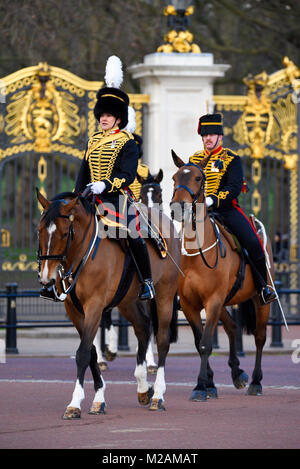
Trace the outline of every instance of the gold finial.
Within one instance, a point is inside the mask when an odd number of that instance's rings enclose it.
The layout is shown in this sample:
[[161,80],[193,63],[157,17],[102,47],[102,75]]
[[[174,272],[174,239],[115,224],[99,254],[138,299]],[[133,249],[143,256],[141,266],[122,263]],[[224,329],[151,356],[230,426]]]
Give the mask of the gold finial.
[[165,43],[157,48],[157,52],[172,53],[172,52],[183,53],[201,53],[200,47],[197,44],[193,43],[193,34],[188,30],[189,18],[194,12],[194,8],[192,5],[184,9],[176,9],[174,5],[169,5],[164,8],[164,15],[168,17],[168,26],[171,28],[164,38]]

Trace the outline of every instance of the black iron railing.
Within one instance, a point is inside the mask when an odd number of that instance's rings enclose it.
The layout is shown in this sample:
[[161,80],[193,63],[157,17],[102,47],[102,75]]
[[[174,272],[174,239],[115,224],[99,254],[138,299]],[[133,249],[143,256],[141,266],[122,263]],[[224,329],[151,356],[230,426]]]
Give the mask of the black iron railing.
[[[6,329],[5,343],[6,347],[6,353],[13,354],[18,354],[17,343],[17,331],[20,329],[70,327],[74,327],[72,323],[66,316],[63,304],[44,300],[40,298],[38,290],[32,290],[18,291],[18,283],[11,283],[6,285],[6,289],[0,292],[0,329]],[[278,303],[274,302],[272,305],[270,317],[268,325],[272,327],[270,347],[283,347],[282,336],[282,327],[284,323]],[[119,328],[119,333],[118,346],[119,350],[129,350],[128,341],[128,329],[132,325],[124,318],[119,314],[113,320],[113,325]],[[233,307],[231,313],[238,326],[237,350],[240,356],[244,355],[243,346],[242,332],[237,319],[237,312]],[[279,297],[300,294],[300,290],[296,289],[293,290],[284,288],[277,290]],[[286,318],[288,325],[300,325],[300,315]],[[29,303],[18,304],[20,299],[30,299],[36,299],[37,304]],[[214,336],[213,349],[219,348],[218,341],[218,327]],[[187,326],[188,322],[184,319],[178,319],[178,326]]]

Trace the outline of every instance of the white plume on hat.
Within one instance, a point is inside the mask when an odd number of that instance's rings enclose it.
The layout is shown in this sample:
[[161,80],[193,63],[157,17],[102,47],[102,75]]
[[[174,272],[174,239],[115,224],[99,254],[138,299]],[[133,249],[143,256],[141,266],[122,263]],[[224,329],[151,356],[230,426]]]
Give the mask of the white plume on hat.
[[129,131],[130,133],[134,133],[136,128],[135,111],[133,107],[132,106],[128,106],[128,123],[126,127],[125,126],[125,130]]
[[108,58],[106,65],[105,82],[108,87],[120,88],[121,85],[123,81],[123,79],[122,62],[121,61],[117,56],[113,55]]

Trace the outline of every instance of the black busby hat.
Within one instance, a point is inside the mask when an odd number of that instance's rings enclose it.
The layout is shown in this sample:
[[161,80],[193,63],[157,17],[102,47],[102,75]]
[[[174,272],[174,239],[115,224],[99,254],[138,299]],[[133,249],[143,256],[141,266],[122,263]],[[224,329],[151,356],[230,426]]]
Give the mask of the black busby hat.
[[202,136],[204,135],[211,134],[223,135],[224,134],[223,130],[222,115],[218,113],[214,114],[208,114],[204,115],[199,119],[198,130],[198,134]]
[[106,85],[97,92],[97,101],[94,110],[95,119],[99,120],[102,113],[109,113],[116,117],[121,119],[119,126],[121,130],[128,124],[128,111],[129,99],[128,95],[119,88],[123,80],[122,64],[119,58],[115,56],[110,56],[107,62],[106,67],[105,81]]

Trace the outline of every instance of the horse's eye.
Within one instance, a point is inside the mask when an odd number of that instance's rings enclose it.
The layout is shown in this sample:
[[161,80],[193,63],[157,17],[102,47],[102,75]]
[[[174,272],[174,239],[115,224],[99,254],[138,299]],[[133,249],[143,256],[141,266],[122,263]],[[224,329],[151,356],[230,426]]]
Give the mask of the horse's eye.
[[199,175],[197,178],[196,176],[196,180],[198,183],[201,179],[201,177]]
[[65,239],[67,237],[68,233],[66,233],[62,235],[62,239]]

